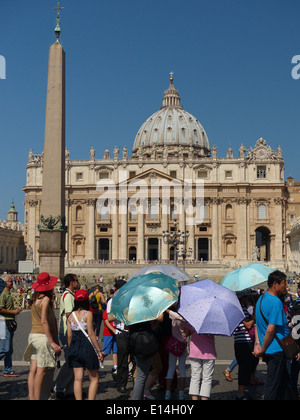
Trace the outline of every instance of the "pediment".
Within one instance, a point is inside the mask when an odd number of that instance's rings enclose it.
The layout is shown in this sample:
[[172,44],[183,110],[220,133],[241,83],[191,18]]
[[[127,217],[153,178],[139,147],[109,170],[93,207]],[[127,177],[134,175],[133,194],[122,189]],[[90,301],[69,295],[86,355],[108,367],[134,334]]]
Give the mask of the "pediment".
[[98,165],[94,167],[94,171],[97,172],[109,172],[109,173],[113,172],[114,169],[112,165]]
[[205,164],[201,163],[201,164],[194,165],[193,168],[195,170],[209,170],[209,171],[213,169],[212,165],[210,164]]
[[141,181],[146,182],[149,186],[157,184],[157,185],[162,186],[165,184],[169,185],[171,181],[173,185],[182,185],[182,181],[179,180],[174,178],[169,175],[159,171],[155,169],[150,169],[129,179],[123,181],[119,183],[119,186],[125,185],[129,185],[129,184],[133,186],[136,184],[138,185]]

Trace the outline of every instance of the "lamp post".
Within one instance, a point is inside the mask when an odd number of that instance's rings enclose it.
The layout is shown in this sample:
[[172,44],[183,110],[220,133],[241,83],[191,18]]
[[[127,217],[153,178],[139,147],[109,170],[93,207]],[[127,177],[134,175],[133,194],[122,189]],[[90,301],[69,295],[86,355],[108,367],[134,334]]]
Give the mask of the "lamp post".
[[[189,232],[187,231],[185,232],[177,229],[178,225],[177,220],[175,220],[174,223],[174,230],[170,232],[167,230],[162,233],[163,240],[165,244],[169,244],[174,246],[174,263],[176,267],[177,265],[177,252],[179,252],[178,248],[177,250],[178,245],[183,245],[185,250],[185,246],[187,242],[187,240],[189,236]],[[184,261],[186,257],[186,252],[185,254]]]
[[183,261],[183,269],[185,272],[185,261],[188,255],[189,258],[192,254],[192,250],[193,251],[191,247],[188,248],[188,249],[185,247],[181,249],[181,255],[178,256],[182,257]]

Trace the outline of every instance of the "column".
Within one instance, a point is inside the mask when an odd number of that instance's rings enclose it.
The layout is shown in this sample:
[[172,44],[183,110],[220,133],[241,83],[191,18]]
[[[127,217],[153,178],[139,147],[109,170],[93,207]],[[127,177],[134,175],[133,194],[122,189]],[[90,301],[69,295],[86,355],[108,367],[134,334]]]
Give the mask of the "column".
[[119,228],[118,211],[118,207],[117,202],[113,207],[111,214],[112,220],[112,260],[118,260],[119,256]]
[[236,199],[239,206],[240,217],[239,224],[239,242],[238,240],[239,248],[237,254],[238,258],[242,260],[248,260],[247,245],[247,200],[245,197],[240,197]]
[[219,247],[218,232],[219,228],[218,211],[219,198],[213,196],[212,201],[212,216],[211,220],[212,224],[212,260],[216,260],[219,259]]
[[120,209],[121,229],[121,240],[120,255],[120,259],[123,260],[127,260],[128,258],[127,254],[128,234],[128,223],[127,204],[127,200],[125,199],[121,199],[120,202]]
[[93,199],[89,199],[86,201],[87,207],[88,205],[89,220],[88,233],[87,248],[86,258],[89,260],[94,260],[95,258],[95,200]]
[[145,244],[144,240],[145,228],[144,222],[145,224],[144,217],[144,207],[142,203],[141,202],[138,208],[137,207],[138,215],[138,233],[137,231],[138,237],[137,260],[137,263],[144,263],[145,259]]
[[[282,205],[283,199],[280,197],[274,199],[274,203],[275,207],[274,209],[275,217],[275,224],[274,222],[275,228],[275,261],[279,263],[279,262],[282,263],[283,259],[283,251],[282,253],[283,248],[283,244],[282,225]],[[274,254],[273,257],[273,262],[274,260]]]
[[[169,211],[168,213],[169,205],[169,199],[166,198],[162,198],[162,215],[161,228],[162,232],[168,230],[168,223]],[[161,245],[161,258],[163,262],[169,260],[169,246],[167,242],[166,244],[162,238]]]
[[186,246],[188,254],[189,256],[189,248],[193,249],[192,250],[191,256],[188,257],[188,259],[195,259],[195,227],[194,225],[190,225],[186,227],[189,232],[189,237],[187,242],[187,246]]

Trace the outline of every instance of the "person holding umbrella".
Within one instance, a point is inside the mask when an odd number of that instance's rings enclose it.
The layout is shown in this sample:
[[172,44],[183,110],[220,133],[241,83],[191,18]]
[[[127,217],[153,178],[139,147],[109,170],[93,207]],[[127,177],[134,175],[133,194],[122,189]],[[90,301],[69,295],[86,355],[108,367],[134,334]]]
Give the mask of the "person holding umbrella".
[[[157,320],[162,313],[178,300],[178,280],[161,273],[150,273],[133,278],[123,285],[114,295],[107,305],[108,321],[115,321],[117,331],[123,324],[123,331],[116,336],[118,351],[118,379],[120,376],[120,368],[122,369],[124,382],[122,383],[117,382],[117,386],[120,392],[126,392],[126,387],[128,375],[129,336],[128,331],[132,325]],[[124,370],[122,367],[122,359],[124,364]],[[126,359],[121,356],[126,355]]]
[[[151,366],[153,355],[158,351],[158,340],[156,336],[156,330],[160,322],[163,322],[163,313],[156,320],[130,325],[130,341],[133,353],[135,357],[137,369],[137,373],[132,394],[132,400],[142,400],[144,395],[145,385]],[[136,345],[138,339],[140,333],[143,340],[145,340],[145,336],[147,341],[141,342],[139,346]]]

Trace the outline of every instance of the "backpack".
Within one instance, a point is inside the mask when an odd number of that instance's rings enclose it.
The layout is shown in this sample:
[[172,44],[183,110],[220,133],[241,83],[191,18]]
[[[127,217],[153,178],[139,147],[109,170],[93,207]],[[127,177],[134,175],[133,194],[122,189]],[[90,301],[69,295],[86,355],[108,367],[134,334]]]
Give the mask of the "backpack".
[[98,310],[99,306],[99,304],[98,304],[96,296],[93,293],[93,295],[90,299],[90,307],[94,310]]
[[156,337],[150,328],[144,328],[143,324],[147,323],[144,323],[132,326],[131,325],[130,334],[130,345],[131,351],[136,358],[142,360],[146,359],[153,356],[158,350],[159,345]]

